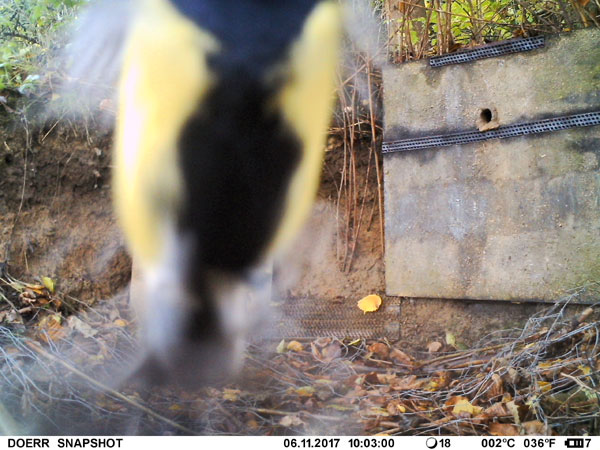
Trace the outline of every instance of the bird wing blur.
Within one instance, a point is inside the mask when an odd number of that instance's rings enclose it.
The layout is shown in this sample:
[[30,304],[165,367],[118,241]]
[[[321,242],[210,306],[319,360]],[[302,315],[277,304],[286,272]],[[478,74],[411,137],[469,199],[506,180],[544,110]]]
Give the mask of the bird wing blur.
[[[295,234],[308,214],[317,190],[323,154],[325,133],[331,116],[334,78],[341,32],[340,4],[332,0],[252,1],[212,0],[194,1],[144,0],[136,2],[125,41],[119,83],[113,181],[115,209],[131,252],[143,275],[145,293],[138,299],[151,362],[166,369],[188,361],[191,352],[198,361],[191,370],[200,370],[213,355],[233,348],[231,336],[236,333],[221,305],[223,288],[244,277],[252,267],[282,248]],[[227,370],[227,363],[215,363],[215,374]]]

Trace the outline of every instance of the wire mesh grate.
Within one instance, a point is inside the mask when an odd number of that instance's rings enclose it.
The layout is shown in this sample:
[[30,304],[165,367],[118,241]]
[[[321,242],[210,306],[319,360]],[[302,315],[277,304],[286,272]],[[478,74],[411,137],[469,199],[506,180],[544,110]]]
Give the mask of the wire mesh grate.
[[471,132],[462,132],[453,134],[433,136],[411,139],[384,142],[382,146],[382,154],[406,151],[465,144],[494,139],[500,139],[563,130],[571,128],[600,125],[600,111],[598,111],[542,120],[529,123],[511,125],[484,132],[475,131]]
[[[288,299],[282,304],[274,308],[273,325],[270,330],[271,336],[265,337],[290,338],[314,338],[326,336],[340,338],[360,338],[371,339],[385,337],[392,340],[400,339],[400,299],[388,297],[383,303],[377,314],[365,314],[358,308],[345,302],[338,302],[308,298],[302,298]],[[259,335],[258,339],[264,338]]]
[[455,64],[465,63],[481,59],[496,57],[508,54],[535,50],[544,47],[545,43],[544,36],[536,36],[536,37],[517,39],[478,48],[441,56],[433,57],[429,60],[431,67],[440,67]]

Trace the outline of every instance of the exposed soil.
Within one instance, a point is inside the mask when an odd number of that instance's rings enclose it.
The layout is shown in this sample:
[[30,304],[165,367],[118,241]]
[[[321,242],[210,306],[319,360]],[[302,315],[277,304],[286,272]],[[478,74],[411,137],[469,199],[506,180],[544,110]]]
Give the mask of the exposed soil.
[[123,241],[113,218],[109,187],[110,175],[110,132],[102,127],[92,128],[92,124],[61,121],[42,126],[27,123],[12,115],[3,118],[4,125],[0,129],[0,260],[7,262],[9,274],[21,281],[33,282],[44,276],[52,278],[60,295],[77,299],[91,304],[98,300],[108,298],[127,286],[130,275],[130,262],[123,245]]

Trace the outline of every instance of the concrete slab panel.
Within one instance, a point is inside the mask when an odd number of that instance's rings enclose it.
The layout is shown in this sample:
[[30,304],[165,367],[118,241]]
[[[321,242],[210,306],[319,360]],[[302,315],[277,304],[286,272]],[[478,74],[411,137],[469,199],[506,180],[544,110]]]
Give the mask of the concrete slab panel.
[[[600,126],[584,128],[441,148],[386,154],[384,160],[386,243],[386,285],[388,295],[443,298],[489,299],[520,301],[554,301],[582,286],[589,286],[581,301],[598,299],[600,276]],[[481,109],[488,108],[496,111],[501,126],[590,111],[600,111],[600,30],[595,29],[547,38],[544,49],[445,67],[431,68],[425,60],[384,69],[385,140],[389,141],[476,130]]]

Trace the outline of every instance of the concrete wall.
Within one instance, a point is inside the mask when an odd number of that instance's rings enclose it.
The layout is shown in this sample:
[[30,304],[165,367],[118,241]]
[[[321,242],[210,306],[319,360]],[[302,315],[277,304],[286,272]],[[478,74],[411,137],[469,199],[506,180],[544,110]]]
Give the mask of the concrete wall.
[[[386,241],[386,282],[388,295],[421,297],[553,301],[579,287],[592,283],[582,301],[591,300],[600,292],[594,282],[600,282],[600,126],[449,147],[390,154],[384,156]],[[544,49],[440,68],[431,68],[426,60],[387,68],[384,72],[385,141],[475,130],[481,108],[495,109],[501,126],[600,109],[600,30],[595,29],[547,38]]]

